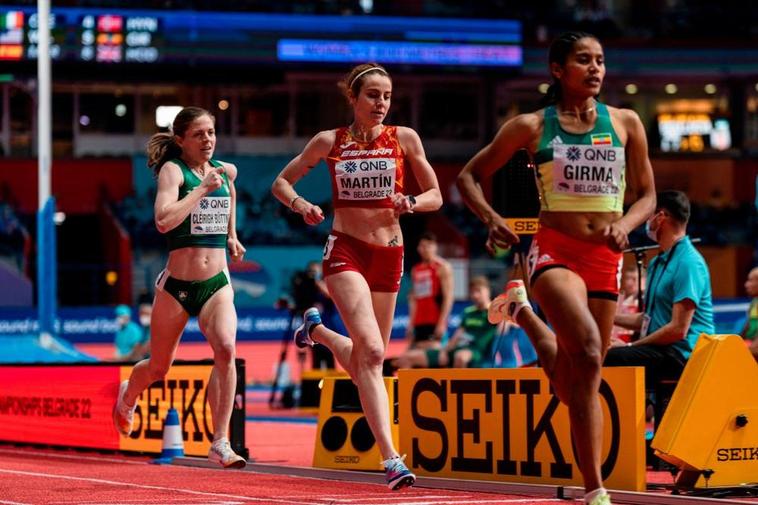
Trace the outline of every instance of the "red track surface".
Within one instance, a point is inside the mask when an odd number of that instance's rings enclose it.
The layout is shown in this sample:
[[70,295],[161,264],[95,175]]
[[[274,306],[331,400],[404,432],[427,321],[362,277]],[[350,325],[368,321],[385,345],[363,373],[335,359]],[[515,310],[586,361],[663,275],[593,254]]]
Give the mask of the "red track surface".
[[150,465],[147,458],[104,456],[98,454],[12,448],[0,446],[0,504],[42,504],[131,505],[154,504],[184,505],[285,504],[299,505],[314,504],[366,505],[507,504],[515,503],[552,504],[560,500],[543,500],[522,496],[412,488],[397,492],[389,492],[384,486],[252,473],[246,472],[173,466]]

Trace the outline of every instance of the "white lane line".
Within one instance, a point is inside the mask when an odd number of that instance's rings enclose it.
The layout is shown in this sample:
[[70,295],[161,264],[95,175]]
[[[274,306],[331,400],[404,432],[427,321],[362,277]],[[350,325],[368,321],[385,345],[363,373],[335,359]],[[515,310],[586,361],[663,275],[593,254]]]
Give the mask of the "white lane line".
[[4,500],[0,500],[0,504],[7,505],[33,505],[31,504],[24,503],[18,502],[8,501]]
[[[406,501],[400,502],[386,501],[387,505],[436,505],[453,504],[457,505],[472,504],[514,504],[525,503],[529,504],[537,502],[565,502],[565,500],[557,499],[524,498],[526,499],[493,499],[479,500],[475,499],[471,500],[458,500],[452,499],[443,501],[411,502]],[[354,505],[370,505],[372,504],[355,503]]]
[[320,505],[319,502],[309,501],[299,501],[274,498],[272,497],[262,498],[230,494],[198,491],[180,488],[175,488],[163,486],[148,485],[117,481],[102,479],[79,477],[59,474],[51,474],[36,472],[19,471],[4,469],[0,469],[0,473],[4,473],[54,479],[80,481],[118,486],[165,491],[185,493],[195,495],[239,499],[258,502],[279,503],[285,503],[297,505]]
[[[323,496],[318,499],[329,502],[338,502],[347,504],[351,504],[357,502],[365,502],[370,500],[372,501],[376,500],[378,501],[387,502],[388,498],[387,493],[383,496],[370,497],[364,496],[353,498],[343,498],[332,496]],[[458,498],[462,499],[471,498],[471,496],[465,495],[458,496],[446,495],[420,495],[416,496],[412,496],[404,497],[405,500],[418,500],[441,499],[449,499]]]

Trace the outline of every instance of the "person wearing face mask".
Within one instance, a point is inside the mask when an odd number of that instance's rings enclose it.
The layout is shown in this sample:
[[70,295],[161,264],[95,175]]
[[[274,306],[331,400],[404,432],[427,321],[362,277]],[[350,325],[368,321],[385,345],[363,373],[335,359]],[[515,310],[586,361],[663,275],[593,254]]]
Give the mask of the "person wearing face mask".
[[[342,367],[349,373],[358,390],[363,411],[382,455],[387,485],[392,490],[414,485],[415,479],[392,442],[387,394],[382,375],[384,358],[390,335],[403,267],[403,238],[399,221],[401,215],[413,212],[427,212],[439,209],[442,200],[436,175],[428,161],[418,134],[411,128],[383,124],[391,103],[392,81],[386,69],[374,62],[355,66],[340,82],[339,86],[352,108],[354,119],[351,125],[318,133],[275,179],[272,186],[272,194],[292,211],[301,214],[308,225],[317,225],[325,219],[323,210],[296,192],[294,185],[321,160],[325,160],[329,170],[334,208],[334,221],[323,251],[323,274],[329,293],[347,329],[349,339],[329,329],[322,322],[318,309],[313,307],[305,311],[303,325],[296,330],[294,337],[297,347],[304,348],[318,342],[328,347]],[[406,183],[411,171],[421,190],[417,195],[409,194]]]
[[116,332],[114,340],[115,350],[115,359],[118,361],[135,361],[144,357],[143,346],[143,334],[142,330],[138,324],[131,320],[131,309],[126,305],[117,305],[115,309],[116,319],[119,327]]
[[685,194],[679,191],[663,191],[658,193],[656,211],[646,222],[646,230],[649,237],[660,245],[661,252],[650,261],[647,270],[647,288],[644,298],[645,312],[636,314],[617,314],[615,324],[641,333],[639,339],[610,349],[605,359],[604,366],[645,366],[646,386],[651,390],[661,377],[676,378],[680,376],[700,334],[714,332],[710,275],[708,267],[703,257],[692,244],[686,232],[687,223],[690,215],[690,203]]
[[196,316],[201,330],[213,350],[214,364],[208,382],[208,398],[213,420],[213,439],[207,459],[226,468],[243,468],[247,461],[232,450],[228,437],[237,380],[235,363],[237,319],[227,264],[227,251],[232,261],[240,261],[246,251],[236,235],[236,192],[234,184],[237,174],[237,166],[213,159],[216,143],[215,119],[207,110],[197,107],[185,107],[175,117],[171,131],[153,134],[147,145],[148,165],[154,172],[158,184],[154,207],[156,228],[167,237],[169,252],[167,266],[157,277],[150,326],[150,356],[135,365],[128,380],[121,383],[113,413],[114,426],[124,436],[129,436],[133,428],[137,397],[153,382],[163,379],[172,365],[181,336],[190,317]]

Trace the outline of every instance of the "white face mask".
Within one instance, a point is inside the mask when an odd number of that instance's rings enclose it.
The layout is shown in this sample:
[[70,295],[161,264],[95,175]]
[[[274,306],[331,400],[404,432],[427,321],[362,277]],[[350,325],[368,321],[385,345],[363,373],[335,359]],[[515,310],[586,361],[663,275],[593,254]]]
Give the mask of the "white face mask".
[[151,319],[149,315],[140,315],[139,317],[139,321],[140,325],[145,326],[145,327],[150,325],[150,319]]

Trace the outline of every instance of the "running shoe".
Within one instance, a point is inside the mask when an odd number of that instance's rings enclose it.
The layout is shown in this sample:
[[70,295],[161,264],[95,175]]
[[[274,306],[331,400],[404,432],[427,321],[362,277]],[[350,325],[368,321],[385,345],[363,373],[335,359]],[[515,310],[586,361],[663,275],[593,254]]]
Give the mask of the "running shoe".
[[311,307],[304,312],[303,317],[303,323],[294,331],[294,340],[298,348],[312,347],[315,342],[311,339],[310,334],[314,327],[322,323],[318,309],[314,307]]
[[524,306],[530,307],[524,282],[520,280],[513,280],[506,283],[505,292],[497,296],[490,304],[488,310],[488,321],[492,324],[498,324],[505,319],[510,322],[516,323],[515,316],[519,309]]
[[231,468],[240,469],[246,467],[246,460],[233,451],[227,438],[220,438],[212,443],[208,453],[208,458],[210,462],[218,463],[225,468]]
[[129,408],[125,403],[123,399],[124,396],[128,387],[128,379],[120,383],[117,399],[113,409],[113,419],[114,425],[117,431],[124,436],[127,437],[132,433],[133,425],[134,413],[136,409],[136,404]]
[[612,505],[610,498],[610,496],[608,493],[604,493],[599,496],[595,497],[588,505]]
[[401,456],[396,456],[384,461],[385,473],[387,485],[390,490],[397,490],[414,485],[416,477],[407,467],[404,462],[406,455]]

